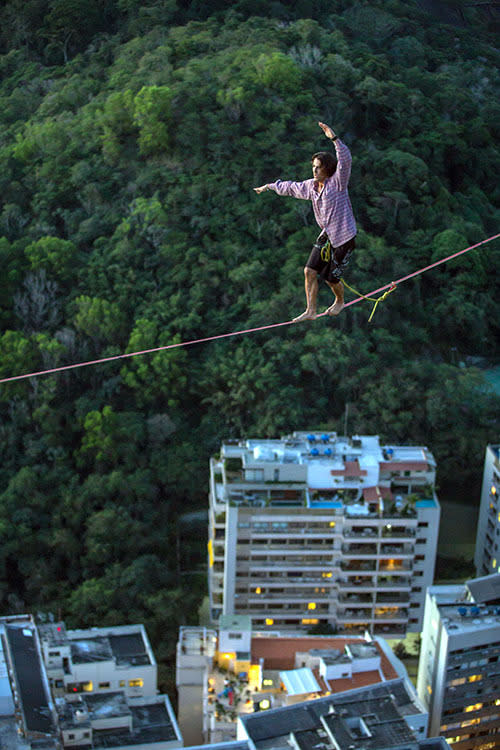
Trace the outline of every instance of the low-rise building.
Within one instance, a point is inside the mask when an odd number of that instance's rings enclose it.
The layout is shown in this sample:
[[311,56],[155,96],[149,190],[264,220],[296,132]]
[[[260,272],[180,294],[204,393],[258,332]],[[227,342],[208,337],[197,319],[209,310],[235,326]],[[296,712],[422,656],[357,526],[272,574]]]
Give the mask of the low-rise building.
[[377,436],[339,437],[336,433],[312,434],[297,432],[280,440],[257,439],[225,442],[218,457],[210,461],[209,526],[209,595],[213,623],[222,615],[250,615],[254,628],[308,630],[315,625],[329,625],[342,634],[361,634],[367,631],[387,637],[401,637],[408,631],[420,632],[426,588],[433,580],[440,512],[434,488],[436,463],[426,446],[382,446]]
[[423,745],[425,723],[419,720],[421,709],[403,680],[395,680],[388,683],[358,689],[298,704],[243,716],[238,719],[238,740],[248,740],[253,750],[283,749],[287,750],[291,747],[297,750],[394,750],[415,750]]
[[[236,723],[239,717],[276,707],[299,704],[309,699],[395,680],[402,679],[417,705],[418,701],[403,664],[394,656],[385,639],[369,636],[311,636],[271,631],[252,633],[250,616],[222,616],[218,630],[185,627],[181,628],[177,652],[178,721],[186,744],[214,743],[232,740],[236,737]],[[418,712],[425,736],[427,714],[421,706]]]
[[0,618],[0,748],[7,750],[105,750],[174,750],[184,745],[168,696],[158,694],[156,680],[156,663],[144,629],[141,625],[67,632],[63,623],[38,626],[30,615]]
[[76,630],[66,630],[63,622],[38,625],[44,659],[51,686],[56,695],[123,691],[127,696],[138,697],[156,694],[157,681],[157,665],[143,624]]
[[429,587],[427,597],[418,678],[418,695],[429,711],[429,736],[441,735],[457,750],[493,750],[500,747],[500,573],[472,580],[462,585]]

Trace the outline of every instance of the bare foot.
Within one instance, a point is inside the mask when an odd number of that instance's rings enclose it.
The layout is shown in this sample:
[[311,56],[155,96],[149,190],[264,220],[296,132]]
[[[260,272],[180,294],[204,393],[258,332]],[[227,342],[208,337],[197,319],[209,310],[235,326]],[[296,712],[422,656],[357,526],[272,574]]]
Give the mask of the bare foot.
[[339,314],[343,309],[345,305],[344,306],[344,302],[335,301],[335,303],[326,310],[326,313],[331,316],[335,316]]
[[305,312],[298,316],[294,318],[292,322],[300,322],[304,320],[313,320],[317,317],[317,313],[306,310]]

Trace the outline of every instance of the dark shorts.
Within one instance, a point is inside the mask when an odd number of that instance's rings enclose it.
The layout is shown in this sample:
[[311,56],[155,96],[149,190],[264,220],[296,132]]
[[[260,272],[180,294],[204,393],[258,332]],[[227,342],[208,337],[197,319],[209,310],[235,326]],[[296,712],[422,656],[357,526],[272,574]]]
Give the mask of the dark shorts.
[[313,268],[326,282],[338,283],[349,263],[353,251],[355,247],[355,238],[350,239],[345,243],[338,247],[332,247],[328,238],[326,232],[322,232],[317,239],[312,249],[309,257],[306,263],[306,267]]

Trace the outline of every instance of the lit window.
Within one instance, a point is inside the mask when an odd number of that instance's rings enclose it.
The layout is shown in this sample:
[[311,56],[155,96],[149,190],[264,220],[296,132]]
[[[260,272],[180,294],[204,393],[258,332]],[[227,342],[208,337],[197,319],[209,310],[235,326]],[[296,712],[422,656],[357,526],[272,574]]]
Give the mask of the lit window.
[[105,689],[110,688],[110,682],[103,682],[99,683],[99,689]]
[[464,727],[480,724],[481,720],[480,718],[476,718],[468,720],[462,722],[461,725],[462,729]]
[[336,526],[336,522],[332,521],[330,521],[329,526],[332,528]]
[[497,494],[497,490],[495,486],[493,484],[491,488],[491,493],[492,495],[496,495]]
[[271,704],[269,700],[270,699],[264,699],[259,702],[259,708],[262,710],[266,710],[270,708]]
[[129,687],[143,687],[144,683],[142,678],[138,678],[130,680],[129,681]]
[[492,567],[495,568],[497,567],[497,561],[495,557],[492,562]]
[[125,687],[126,685],[126,681],[124,680],[120,680],[119,683],[119,687]]
[[319,619],[317,618],[303,618],[301,621],[302,624],[309,624],[309,625],[313,624],[317,624],[319,623]]
[[478,703],[470,705],[465,707],[465,712],[470,712],[474,711],[479,710],[483,707],[483,703],[481,702],[482,703]]
[[261,587],[257,587],[255,591],[256,594],[261,594]]
[[482,675],[470,675],[468,679],[468,682],[472,682],[481,681],[482,679]]
[[430,696],[432,693],[432,687],[429,685],[427,685],[427,690]]
[[266,618],[265,620],[265,624],[269,626],[274,624],[274,619],[270,618]]
[[309,602],[308,605],[308,610],[315,610],[317,605],[316,604],[315,602]]
[[273,684],[273,680],[271,679],[264,679],[262,684],[265,686],[272,686]]
[[332,576],[332,572],[323,572],[322,574],[322,578],[331,578]]

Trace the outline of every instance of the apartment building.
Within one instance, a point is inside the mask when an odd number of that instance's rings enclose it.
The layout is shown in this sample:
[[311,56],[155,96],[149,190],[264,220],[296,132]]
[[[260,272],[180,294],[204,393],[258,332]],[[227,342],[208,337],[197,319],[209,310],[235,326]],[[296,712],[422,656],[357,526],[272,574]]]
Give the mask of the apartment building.
[[222,616],[217,630],[182,626],[177,647],[176,680],[178,695],[178,720],[186,745],[229,741],[236,738],[238,717],[274,708],[301,703],[309,699],[400,679],[404,680],[407,694],[411,695],[415,708],[411,726],[424,738],[427,728],[427,712],[419,700],[403,665],[395,656],[384,638],[365,636],[313,636],[300,633],[269,631],[252,633],[250,616],[235,616]]
[[426,446],[381,446],[378,436],[339,437],[334,432],[319,434],[296,432],[279,440],[255,439],[224,442],[219,456],[210,460],[209,523],[209,594],[213,623],[222,615],[249,614],[254,628],[309,629],[316,625],[330,625],[340,634],[361,634],[366,631],[388,637],[421,630],[426,588],[433,580],[440,511],[434,488],[436,463]]
[[[143,627],[139,625],[77,631],[66,631],[63,623],[37,625],[30,614],[0,618],[0,748],[11,750],[175,750],[184,745],[168,696],[158,694],[156,680],[156,665]],[[151,683],[148,672],[141,671],[148,666],[154,669],[155,681]],[[141,685],[128,685],[132,680],[143,681]]]
[[477,534],[475,550],[475,559],[476,575],[481,576],[486,576],[493,573],[500,572],[500,445],[488,445],[486,449],[484,466]]
[[418,677],[418,695],[429,711],[429,736],[441,735],[457,750],[493,750],[500,747],[500,573],[469,581],[464,585],[430,587],[427,594]]

